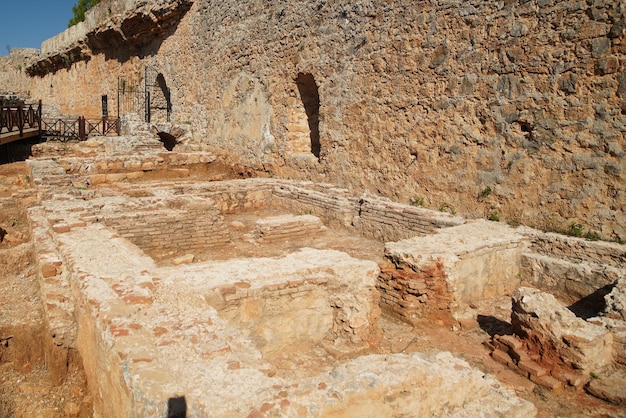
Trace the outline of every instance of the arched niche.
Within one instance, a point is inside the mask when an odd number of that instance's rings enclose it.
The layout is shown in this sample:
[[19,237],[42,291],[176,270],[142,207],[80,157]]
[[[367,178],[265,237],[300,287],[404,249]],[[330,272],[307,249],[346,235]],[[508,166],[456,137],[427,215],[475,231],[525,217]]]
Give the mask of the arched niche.
[[288,139],[291,145],[292,153],[297,154],[311,153],[319,160],[321,149],[319,123],[320,100],[319,96],[318,87],[313,75],[309,73],[299,73],[295,80],[299,100],[295,101],[288,111]]

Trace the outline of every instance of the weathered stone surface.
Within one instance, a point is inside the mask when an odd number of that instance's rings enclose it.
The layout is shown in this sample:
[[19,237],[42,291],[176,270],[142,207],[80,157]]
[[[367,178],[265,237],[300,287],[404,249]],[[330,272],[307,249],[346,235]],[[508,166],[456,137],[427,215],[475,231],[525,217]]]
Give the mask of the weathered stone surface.
[[[103,325],[102,334],[79,334],[79,347],[100,359],[87,365],[87,374],[108,396],[95,400],[96,411],[124,410],[127,416],[156,416],[165,411],[168,396],[184,392],[189,409],[219,415],[246,414],[257,406],[268,404],[264,409],[281,408],[281,414],[311,416],[349,410],[378,415],[402,413],[455,416],[472,411],[488,416],[506,411],[507,416],[534,416],[535,407],[449,354],[440,354],[431,358],[421,355],[367,356],[348,362],[329,372],[305,378],[271,377],[264,373],[270,366],[264,362],[258,350],[270,348],[263,345],[261,339],[270,329],[274,336],[265,343],[280,343],[279,333],[311,330],[312,318],[339,319],[338,331],[352,329],[355,333],[345,341],[354,344],[354,337],[362,338],[361,330],[371,328],[367,323],[373,319],[367,313],[378,269],[374,263],[352,259],[338,252],[307,250],[279,259],[235,260],[231,262],[197,264],[157,269],[150,259],[138,255],[126,241],[114,238],[100,225],[92,225],[62,235],[63,246],[74,268],[91,277],[80,282],[82,296],[89,309],[78,317],[85,329],[95,330],[93,320]],[[141,287],[153,295],[154,303],[140,308],[119,303],[115,295],[147,281],[154,285]],[[300,271],[305,273],[303,285],[318,289],[321,284],[329,290],[317,296],[321,301],[330,296],[327,303],[310,307],[310,313],[305,315],[307,303],[300,284],[288,280],[302,278]],[[96,235],[110,243],[108,258],[114,250],[118,263],[108,268],[101,253],[92,243]],[[259,314],[265,317],[265,330],[256,335],[253,324]],[[219,287],[216,297],[223,298],[222,307],[209,296],[214,285]],[[278,305],[265,312],[258,303],[266,304],[275,297]],[[293,321],[306,320],[309,326],[293,327]],[[400,397],[392,394],[408,391],[416,396]],[[285,303],[293,295],[299,295],[293,306]],[[280,305],[283,317],[270,315]],[[171,379],[172,373],[183,374],[187,379]],[[241,305],[232,305],[241,292]],[[151,400],[138,403],[132,401],[139,398]],[[123,283],[114,277],[126,277]],[[235,279],[233,286],[223,287]],[[151,271],[148,276],[138,271]],[[160,279],[148,279],[156,274]],[[284,341],[294,341],[293,336]]]
[[272,217],[258,220],[255,225],[255,232],[262,240],[283,240],[296,239],[299,237],[325,232],[326,228],[318,217],[310,215],[282,215],[280,216]]
[[515,334],[522,338],[525,344],[525,348],[530,354],[538,356],[538,363],[549,369],[556,368],[562,368],[574,370],[584,375],[606,369],[613,363],[613,335],[603,327],[591,324],[576,316],[561,304],[551,295],[535,289],[521,287],[514,293],[511,320]]
[[498,296],[509,294],[519,285],[519,269],[521,256],[527,245],[525,237],[506,225],[487,221],[473,221],[462,225],[439,230],[437,234],[385,244],[385,255],[388,261],[388,267],[384,268],[380,278],[381,302],[384,309],[410,322],[421,317],[433,315],[459,319],[476,317],[470,305]]
[[626,277],[619,278],[610,293],[604,297],[606,305],[604,314],[612,317],[617,316],[617,318],[626,321]]
[[590,381],[588,385],[585,388],[587,392],[601,399],[603,399],[614,404],[626,406],[626,372],[622,369],[612,373],[600,374]]
[[[330,181],[357,192],[368,189],[401,202],[420,201],[428,207],[481,216],[497,213],[501,218],[562,231],[575,221],[606,238],[626,239],[624,160],[609,150],[608,142],[623,144],[624,50],[624,10],[613,2],[506,2],[456,1],[416,3],[404,0],[358,3],[346,1],[268,5],[252,0],[237,3],[196,0],[186,14],[175,12],[191,2],[161,0],[149,2],[119,1],[102,3],[101,12],[112,6],[111,21],[98,26],[69,47],[55,48],[58,60],[38,62],[70,67],[29,79],[14,70],[4,81],[21,83],[37,98],[65,113],[98,116],[100,94],[116,97],[119,76],[132,85],[155,84],[160,73],[171,93],[173,125],[190,127],[189,144],[220,148],[236,156],[238,163],[277,176]],[[311,76],[317,88],[319,107],[310,121],[319,121],[319,157],[313,154],[305,102],[297,82],[299,73]],[[165,111],[155,116],[165,121]]]
[[173,265],[189,264],[193,262],[195,257],[194,254],[186,254],[186,255],[179,257],[175,258],[172,262]]

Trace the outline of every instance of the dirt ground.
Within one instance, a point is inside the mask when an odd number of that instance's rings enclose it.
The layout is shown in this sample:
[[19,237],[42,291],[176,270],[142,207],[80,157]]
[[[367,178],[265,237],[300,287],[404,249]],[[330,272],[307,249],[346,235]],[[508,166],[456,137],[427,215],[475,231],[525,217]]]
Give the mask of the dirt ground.
[[[0,417],[43,417],[47,418],[78,417],[84,418],[92,415],[92,405],[84,374],[79,367],[69,367],[66,375],[59,384],[47,369],[45,350],[42,343],[45,330],[42,305],[35,273],[34,250],[31,243],[24,202],[12,197],[19,192],[27,206],[33,199],[33,191],[25,162],[0,165],[0,226],[7,232],[0,245]],[[494,375],[502,384],[512,386],[519,396],[534,403],[539,411],[539,417],[626,417],[624,409],[606,403],[582,392],[564,389],[557,393],[540,387],[491,359],[489,351],[483,344],[492,334],[509,332],[510,300],[505,298],[485,304],[476,326],[468,329],[425,321],[414,327],[383,315],[381,322],[384,337],[373,353],[425,352],[450,351],[484,372]],[[248,235],[257,218],[280,214],[272,210],[261,213],[230,215],[224,220],[229,227],[232,244],[226,248],[196,255],[198,260],[231,258],[233,254],[244,257],[261,256],[276,256],[305,247],[334,249],[344,251],[355,257],[381,261],[383,243],[354,236],[342,231],[330,230],[323,234],[269,245],[254,240]],[[277,373],[312,375],[334,368],[338,363],[320,347],[315,347],[307,353],[281,353],[268,360],[275,365]],[[172,254],[150,254],[158,257],[163,265],[170,263]]]
[[[24,162],[0,165],[0,227],[4,232],[0,245],[0,417],[37,418],[89,417],[93,414],[84,374],[78,367],[69,367],[67,375],[62,377],[60,384],[48,369],[46,351],[43,343],[45,332],[43,307],[36,277],[34,250],[31,242],[25,204],[33,199],[31,185],[27,167]],[[21,198],[11,198],[16,193],[21,193]]]

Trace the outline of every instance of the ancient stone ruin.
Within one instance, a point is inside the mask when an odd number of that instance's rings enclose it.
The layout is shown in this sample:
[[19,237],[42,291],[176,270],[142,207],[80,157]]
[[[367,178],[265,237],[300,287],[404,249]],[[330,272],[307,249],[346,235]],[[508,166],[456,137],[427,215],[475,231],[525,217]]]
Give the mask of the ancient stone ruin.
[[51,141],[34,145],[28,161],[0,166],[0,369],[0,415],[21,417],[308,416],[439,416],[443,417],[622,416],[626,410],[626,198],[624,157],[626,124],[625,13],[623,4],[609,1],[410,1],[217,2],[206,0],[105,0],[88,12],[86,21],[43,43],[41,51],[16,51],[0,60],[0,92],[43,101],[46,115],[121,118],[121,136],[94,136],[82,142]]

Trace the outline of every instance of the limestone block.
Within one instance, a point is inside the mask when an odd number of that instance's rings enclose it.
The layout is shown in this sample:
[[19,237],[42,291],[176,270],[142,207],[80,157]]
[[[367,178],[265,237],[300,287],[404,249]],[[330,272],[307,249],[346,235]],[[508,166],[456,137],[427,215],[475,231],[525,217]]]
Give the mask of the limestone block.
[[626,322],[626,277],[621,277],[623,278],[618,279],[614,287],[610,293],[604,297],[606,303],[605,314],[613,317],[620,318]]
[[596,375],[596,378],[592,379],[586,387],[587,392],[601,399],[603,399],[613,404],[626,406],[626,371],[623,369],[619,369],[609,373]]
[[176,257],[172,262],[173,265],[189,264],[193,262],[195,258],[195,254],[188,254],[178,257]]
[[613,360],[613,338],[610,332],[601,326],[591,324],[575,315],[556,300],[554,296],[535,289],[522,287],[517,290],[513,296],[511,320],[515,334],[524,340],[528,352],[539,353],[542,364],[553,365],[578,370],[585,375],[602,370],[611,365]]
[[53,228],[54,232],[59,233],[69,232],[70,230],[70,226],[67,224],[63,223],[60,223],[53,225]]

